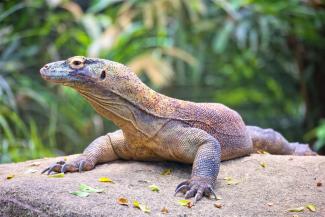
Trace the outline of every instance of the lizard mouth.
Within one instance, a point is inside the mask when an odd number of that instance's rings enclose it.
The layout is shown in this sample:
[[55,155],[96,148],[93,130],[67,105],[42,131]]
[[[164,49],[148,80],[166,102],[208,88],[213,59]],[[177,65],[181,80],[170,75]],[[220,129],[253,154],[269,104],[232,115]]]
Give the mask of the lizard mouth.
[[70,72],[65,72],[67,71],[62,72],[56,71],[51,70],[51,68],[47,63],[45,66],[40,69],[40,73],[43,79],[51,82],[60,83],[66,83],[67,81],[76,80],[71,78]]
[[77,84],[86,83],[86,79],[83,77],[86,77],[82,74],[76,74],[75,75],[74,70],[64,70],[63,72],[61,71],[52,70],[50,69],[52,68],[47,65],[46,65],[40,69],[40,73],[43,79],[48,81],[50,82],[64,84],[62,85],[74,87]]
[[51,74],[47,67],[45,65],[44,67],[40,69],[40,73],[43,79],[46,80],[55,82],[59,82],[64,80],[64,77],[61,75],[55,75]]

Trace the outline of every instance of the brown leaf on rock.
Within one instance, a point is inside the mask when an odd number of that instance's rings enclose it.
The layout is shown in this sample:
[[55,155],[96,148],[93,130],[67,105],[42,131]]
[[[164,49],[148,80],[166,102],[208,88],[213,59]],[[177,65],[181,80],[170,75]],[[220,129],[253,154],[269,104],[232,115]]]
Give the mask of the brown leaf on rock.
[[169,210],[165,207],[164,206],[161,210],[161,213],[165,214],[169,213]]
[[15,177],[15,175],[13,174],[8,174],[6,177],[7,180],[9,180]]
[[117,200],[117,203],[121,205],[128,206],[129,204],[128,205],[128,200],[127,199],[123,197],[119,197]]
[[187,205],[188,208],[192,208],[194,204],[191,202],[190,201]]
[[222,209],[222,204],[218,202],[214,204],[215,207],[220,209],[221,207]]

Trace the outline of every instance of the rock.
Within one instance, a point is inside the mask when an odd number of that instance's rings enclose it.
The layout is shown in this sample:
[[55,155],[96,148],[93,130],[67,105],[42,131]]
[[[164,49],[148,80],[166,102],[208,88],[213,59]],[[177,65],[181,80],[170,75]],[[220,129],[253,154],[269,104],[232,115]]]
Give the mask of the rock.
[[[286,210],[293,208],[304,206],[311,203],[316,205],[316,213],[305,209],[301,216],[325,216],[325,185],[317,186],[318,182],[325,183],[325,156],[310,157],[265,155],[255,155],[228,161],[222,163],[221,170],[217,180],[215,191],[222,199],[217,201],[222,205],[220,209],[214,206],[215,200],[204,198],[190,209],[178,204],[178,200],[183,199],[181,194],[173,196],[176,185],[190,176],[191,166],[167,162],[151,162],[117,161],[97,166],[94,170],[80,173],[70,173],[61,178],[52,178],[39,173],[50,164],[63,159],[63,157],[37,160],[19,163],[0,165],[0,216],[150,216],[246,216],[294,216]],[[82,198],[68,193],[78,189],[81,183],[94,187],[104,189],[104,193],[92,193],[87,197]],[[133,207],[132,203],[134,199],[146,205],[152,210],[150,214],[145,213]],[[116,200],[120,197],[128,198],[129,206],[119,205]],[[97,181],[101,177],[109,177],[114,183],[105,183]],[[173,168],[171,175],[160,175],[165,168]],[[148,186],[153,184],[157,185],[161,191],[157,192],[151,191]],[[227,185],[229,177],[240,183]],[[169,214],[164,214],[160,211],[165,207]],[[6,179],[9,174],[14,174],[14,178]],[[68,156],[69,160],[76,156]],[[34,166],[33,162],[38,162]]]

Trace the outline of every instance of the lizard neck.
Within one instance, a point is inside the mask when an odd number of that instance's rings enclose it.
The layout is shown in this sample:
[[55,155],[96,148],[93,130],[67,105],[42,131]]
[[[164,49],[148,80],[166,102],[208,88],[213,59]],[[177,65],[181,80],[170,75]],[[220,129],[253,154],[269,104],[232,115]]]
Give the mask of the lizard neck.
[[102,116],[110,120],[117,126],[122,129],[125,128],[127,122],[131,122],[131,121],[133,117],[134,110],[137,108],[133,106],[125,100],[124,100],[120,97],[112,93],[108,92],[104,94],[101,93],[101,94],[79,90],[78,91],[91,105],[96,111],[98,113]]
[[135,74],[130,72],[124,76],[114,77],[107,82],[107,86],[109,87],[110,91],[114,93],[133,105],[142,110],[157,117],[170,118],[177,114],[177,110],[185,105],[187,103],[184,101],[175,99],[156,92],[142,82]]
[[99,90],[90,92],[79,90],[78,91],[92,106],[99,114],[106,118],[110,120],[117,126],[122,129],[124,133],[131,134],[137,134],[140,132],[146,136],[151,137],[156,134],[159,129],[166,123],[167,119],[163,119],[151,114],[140,108],[136,105],[132,103],[118,95],[106,90],[102,91]]

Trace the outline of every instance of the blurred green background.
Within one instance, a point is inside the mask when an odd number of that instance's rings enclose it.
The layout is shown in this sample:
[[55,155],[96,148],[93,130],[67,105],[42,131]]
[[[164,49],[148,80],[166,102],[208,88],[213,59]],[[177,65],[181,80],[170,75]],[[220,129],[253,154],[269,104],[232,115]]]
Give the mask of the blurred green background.
[[240,112],[247,124],[273,128],[281,132],[289,139],[311,144],[315,150],[324,154],[325,140],[325,96],[325,27],[325,4],[320,0],[289,0],[285,1],[231,0],[95,0],[89,1],[45,0],[5,0],[0,2],[0,163],[13,162],[36,158],[81,152],[95,137],[116,129],[111,122],[104,120],[92,110],[86,101],[73,90],[62,86],[49,84],[40,78],[39,69],[46,63],[78,55],[106,58],[129,65],[152,88],[167,95],[197,102],[220,102]]

